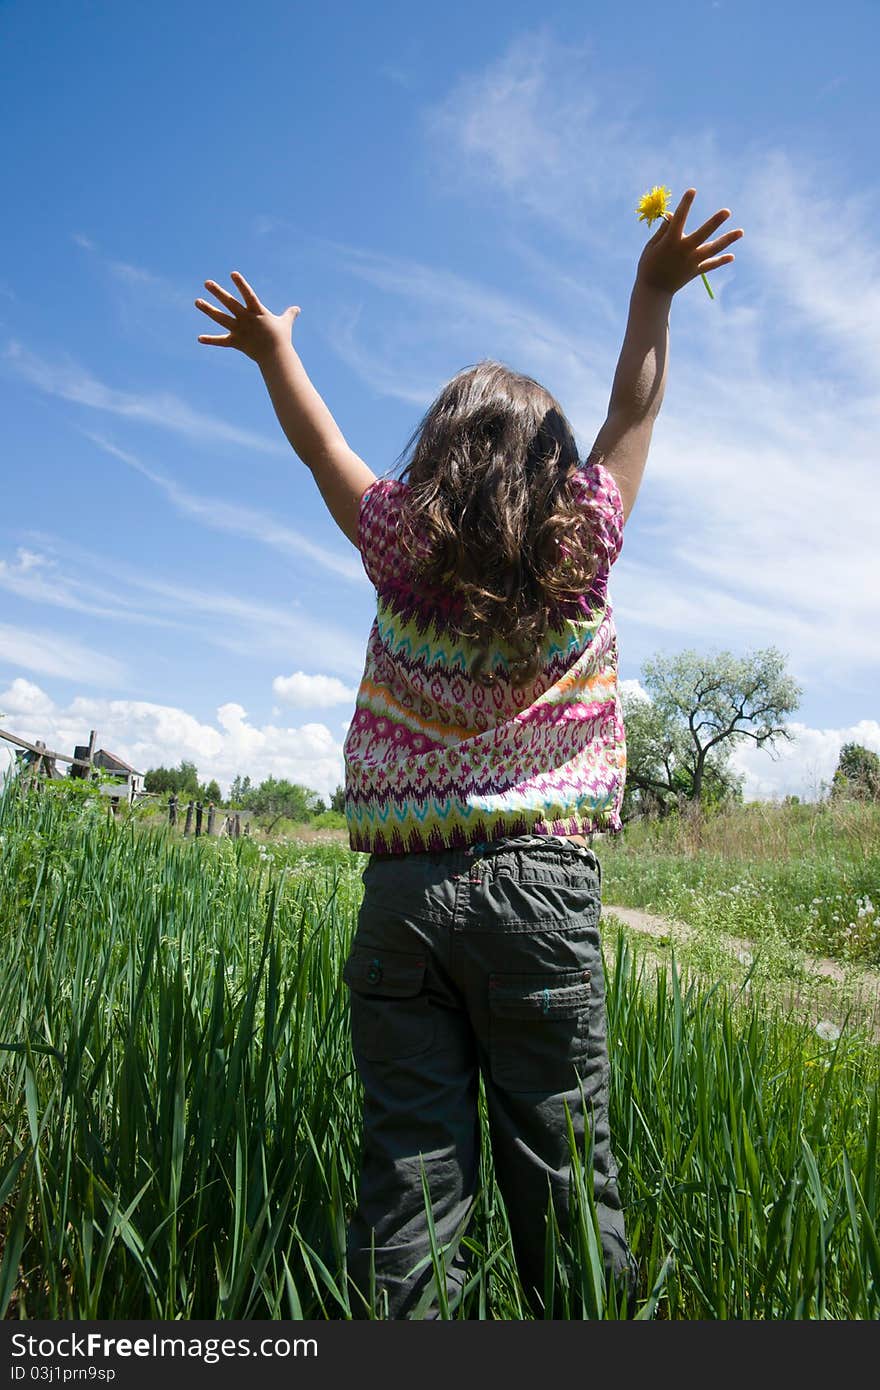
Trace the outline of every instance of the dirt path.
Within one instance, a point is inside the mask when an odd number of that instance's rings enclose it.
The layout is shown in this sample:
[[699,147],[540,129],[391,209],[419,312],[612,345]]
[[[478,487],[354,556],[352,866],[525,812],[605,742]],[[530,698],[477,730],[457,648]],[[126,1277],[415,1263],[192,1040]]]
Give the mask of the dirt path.
[[[814,998],[809,1005],[812,1014],[822,1016],[819,1004],[828,1011],[825,1016],[840,1016],[852,1003],[876,1037],[880,1039],[880,974],[866,969],[844,966],[834,959],[804,955],[803,966],[807,983],[828,981],[830,991],[835,986],[848,987],[844,1011],[840,1007],[844,1000],[835,998],[833,992],[823,994],[820,1001]],[[695,939],[696,933],[687,924],[655,915],[643,910],[603,903],[602,915],[619,921],[638,934],[665,941],[673,945]],[[754,942],[728,935],[718,937],[721,946],[746,964],[758,954],[759,946]],[[803,986],[797,985],[790,990],[789,999],[793,1003],[804,999]]]

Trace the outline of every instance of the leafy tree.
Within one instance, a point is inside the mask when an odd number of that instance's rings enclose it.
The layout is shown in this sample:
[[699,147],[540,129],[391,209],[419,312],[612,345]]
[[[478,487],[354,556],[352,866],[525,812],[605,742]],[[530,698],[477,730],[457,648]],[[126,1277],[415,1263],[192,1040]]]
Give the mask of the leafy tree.
[[216,779],[212,779],[209,783],[201,788],[201,800],[206,803],[211,802],[216,806],[222,803],[222,793]]
[[268,834],[282,816],[295,821],[305,821],[310,818],[318,798],[316,792],[299,784],[292,783],[285,779],[276,779],[271,777],[264,780],[259,787],[249,792],[246,805],[257,814],[273,818],[267,828]]
[[344,786],[340,784],[336,788],[331,797],[330,804],[330,810],[337,812],[344,815],[345,809],[345,790]]
[[[621,817],[625,822],[637,814],[656,814],[662,817],[693,797],[693,777],[689,765],[691,746],[687,729],[653,702],[624,692],[622,697],[627,745],[627,773]],[[702,783],[701,800],[703,805],[742,799],[742,779],[729,766],[730,749],[720,746],[708,757]]]
[[146,771],[144,785],[146,791],[160,793],[174,793],[195,798],[199,795],[198,773],[195,763],[182,760],[178,768],[167,768],[163,766]]
[[880,798],[880,756],[875,752],[854,742],[843,744],[840,752],[838,765],[833,777],[831,787],[831,796],[837,798],[848,797],[864,800],[875,800]]
[[199,796],[199,786],[198,771],[195,762],[181,760],[179,773],[180,781],[177,789],[179,793],[195,798]]
[[146,791],[155,793],[173,792],[176,787],[177,774],[176,769],[166,768],[164,765],[146,770],[144,781],[144,787]]
[[229,804],[243,808],[246,806],[246,799],[251,790],[251,780],[249,775],[242,777],[242,774],[236,774],[230,789]]
[[749,737],[759,746],[772,745],[777,738],[792,738],[782,718],[796,709],[802,691],[786,673],[784,655],[773,647],[738,658],[729,652],[703,657],[690,649],[674,657],[657,656],[645,663],[642,678],[651,702],[624,699],[628,752],[628,780],[649,802],[652,796],[667,808],[673,799],[706,804],[741,795],[742,782],[728,766],[729,756],[738,742]]

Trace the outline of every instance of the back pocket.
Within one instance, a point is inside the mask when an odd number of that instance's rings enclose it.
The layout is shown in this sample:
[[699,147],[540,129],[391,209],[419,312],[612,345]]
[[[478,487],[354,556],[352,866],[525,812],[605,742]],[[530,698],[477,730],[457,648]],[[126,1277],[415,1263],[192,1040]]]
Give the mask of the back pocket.
[[535,973],[494,973],[489,977],[489,1048],[491,1077],[496,1084],[510,1091],[537,1091],[556,1093],[575,1089],[583,1072],[588,1053],[591,989],[589,971],[557,971]]
[[361,1057],[368,1061],[395,1061],[414,1056],[428,1050],[433,1043],[435,1027],[434,1017],[425,989],[426,956],[360,947],[353,947],[343,969],[342,978],[350,991],[352,1041],[355,1058]]

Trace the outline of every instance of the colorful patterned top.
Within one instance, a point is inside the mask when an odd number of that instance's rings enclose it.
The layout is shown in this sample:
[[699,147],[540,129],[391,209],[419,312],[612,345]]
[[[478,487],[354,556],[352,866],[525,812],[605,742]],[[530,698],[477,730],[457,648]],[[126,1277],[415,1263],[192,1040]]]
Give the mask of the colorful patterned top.
[[617,640],[607,588],[609,572],[622,547],[624,515],[617,484],[601,463],[577,468],[569,484],[592,514],[599,566],[589,594],[569,604],[546,634],[544,666],[534,681],[519,689],[506,678],[505,646],[492,653],[492,666],[500,675],[490,687],[468,677],[475,647],[452,636],[446,622],[451,600],[435,590],[420,593],[408,582],[409,565],[397,544],[400,510],[408,485],[393,478],[378,478],[361,497],[358,538],[364,567],[377,592],[377,612],[368,639],[364,671],[343,749],[346,769],[345,805],[351,849],[380,854],[441,850],[528,833],[554,835],[619,830],[626,765],[625,735],[617,681]]

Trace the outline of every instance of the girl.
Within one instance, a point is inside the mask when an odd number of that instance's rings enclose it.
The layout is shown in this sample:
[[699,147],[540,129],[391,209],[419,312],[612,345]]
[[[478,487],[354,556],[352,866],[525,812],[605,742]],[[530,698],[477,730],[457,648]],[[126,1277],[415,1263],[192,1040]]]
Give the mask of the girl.
[[236,347],[258,363],[283,430],[314,478],[336,522],[360,551],[378,600],[355,710],[345,743],[346,809],[352,849],[369,852],[357,930],[342,976],[350,990],[353,1051],[364,1089],[364,1134],[357,1207],[347,1232],[349,1274],[360,1293],[374,1282],[391,1318],[415,1315],[433,1278],[422,1185],[428,1186],[437,1242],[445,1251],[447,1295],[454,1308],[466,1274],[459,1244],[473,1206],[479,1175],[478,1085],[483,1078],[495,1171],[505,1201],[522,1284],[536,1312],[541,1311],[548,1201],[564,1234],[569,1213],[569,1115],[580,1152],[589,1153],[605,1269],[633,1301],[635,1287],[608,1128],[608,1057],[599,927],[601,868],[591,844],[593,833],[619,831],[626,749],[617,684],[617,645],[607,584],[638,489],[665,386],[671,297],[692,279],[735,258],[716,254],[743,234],[741,229],[707,241],[731,212],[721,209],[689,236],[683,228],[696,191],[690,188],[640,256],[606,421],[584,466],[562,406],[535,380],[489,360],[462,371],[444,388],[405,447],[414,447],[402,479],[378,478],[347,444],[290,344],[298,305],[272,315],[238,272],[232,276],[244,304],[211,280],[205,285],[230,312],[194,301],[229,334],[198,337],[202,343]]

